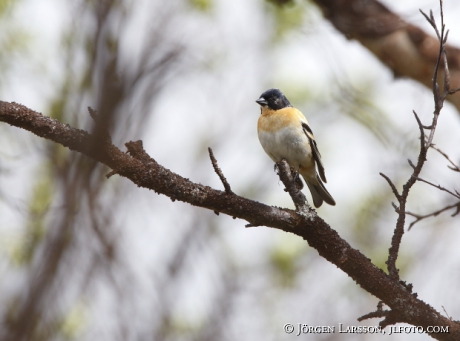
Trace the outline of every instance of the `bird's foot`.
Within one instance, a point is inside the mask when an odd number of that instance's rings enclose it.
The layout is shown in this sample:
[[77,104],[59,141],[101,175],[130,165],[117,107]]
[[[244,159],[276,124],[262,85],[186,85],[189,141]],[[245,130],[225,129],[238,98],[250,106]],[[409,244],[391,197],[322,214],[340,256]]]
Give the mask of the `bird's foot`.
[[293,177],[292,182],[295,183],[296,187],[300,190],[302,190],[304,186],[302,181],[300,177],[299,176],[299,171],[297,171],[292,167],[289,169],[291,170],[291,174],[293,174]]

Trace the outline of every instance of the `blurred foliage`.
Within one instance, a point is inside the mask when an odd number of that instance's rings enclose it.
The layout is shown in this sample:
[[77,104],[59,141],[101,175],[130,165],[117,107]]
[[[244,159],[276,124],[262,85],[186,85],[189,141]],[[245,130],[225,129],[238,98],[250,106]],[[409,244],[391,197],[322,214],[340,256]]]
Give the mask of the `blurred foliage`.
[[270,0],[266,0],[267,2],[269,11],[272,15],[275,25],[275,33],[273,38],[275,42],[280,41],[288,33],[298,29],[306,23],[306,13],[310,5],[306,1],[298,0],[282,1]]
[[47,231],[46,224],[46,215],[49,210],[53,197],[54,189],[54,185],[50,175],[50,167],[46,167],[42,171],[36,172],[39,174],[32,192],[32,194],[29,205],[29,218],[26,222],[26,228],[20,242],[16,244],[12,251],[12,261],[18,265],[25,265],[30,263],[37,248],[41,243]]
[[63,319],[60,324],[58,328],[62,336],[67,340],[73,340],[78,338],[83,331],[84,328],[87,323],[87,307],[81,302],[74,305],[74,306],[67,314]]
[[206,320],[203,315],[203,319],[198,319],[197,316],[193,316],[194,321],[189,321],[191,319],[179,314],[173,314],[173,315],[167,325],[164,325],[165,329],[164,332],[166,335],[165,339],[172,339],[175,337],[185,337],[185,338],[189,335],[193,335],[198,333],[203,327]]
[[27,49],[31,41],[29,33],[24,29],[18,26],[18,24],[13,20],[12,16],[15,6],[22,2],[22,0],[0,0],[0,78],[0,90],[8,80],[7,76],[11,71],[13,65],[15,65],[15,59],[20,57]]
[[295,0],[266,0],[266,1],[275,5],[279,7],[282,7],[286,5],[291,5],[295,3]]
[[395,136],[403,136],[396,125],[394,125],[387,113],[380,107],[376,104],[375,97],[375,83],[372,81],[361,80],[361,82],[357,85],[350,82],[347,83],[339,82],[338,88],[335,92],[335,100],[340,106],[341,111],[366,128],[384,145],[394,147],[393,141]]
[[[391,238],[394,226],[390,224],[389,239],[384,239],[382,231],[382,222],[396,220],[396,216],[393,208],[388,204],[394,200],[394,196],[392,192],[389,188],[377,188],[358,201],[356,210],[351,214],[355,221],[352,227],[352,235],[360,251],[370,258],[374,264],[388,274],[386,262],[388,258],[388,251],[391,244]],[[400,271],[400,275],[404,276],[404,274],[414,261],[407,249],[401,248],[398,255],[397,264]],[[394,180],[395,184],[402,183],[402,178],[401,181]]]
[[292,288],[297,283],[297,275],[299,274],[300,262],[303,256],[309,251],[308,246],[303,240],[296,236],[286,235],[278,241],[270,251],[270,263],[273,271],[275,282],[278,285],[282,288],[287,289]]
[[12,10],[13,6],[20,2],[20,0],[0,0],[0,16],[7,14],[7,11]]
[[294,80],[285,79],[287,80],[279,80],[280,87],[289,99],[291,103],[306,104],[311,103],[314,99],[314,95],[312,91],[311,87],[303,84],[299,84]]
[[200,11],[207,12],[211,10],[213,8],[214,4],[214,0],[188,0],[192,7],[199,10]]
[[63,122],[65,116],[64,114],[64,110],[67,104],[68,96],[67,86],[63,86],[60,94],[50,101],[49,109],[48,110],[49,116],[61,122]]
[[371,258],[374,264],[386,272],[388,271],[385,263],[388,257],[389,240],[382,240],[378,232],[380,228],[380,223],[383,217],[388,214],[388,202],[392,200],[392,195],[391,191],[385,190],[375,190],[366,197],[359,200],[358,206],[353,216],[356,218],[355,224],[353,226],[353,236],[358,245],[360,250],[370,258]]

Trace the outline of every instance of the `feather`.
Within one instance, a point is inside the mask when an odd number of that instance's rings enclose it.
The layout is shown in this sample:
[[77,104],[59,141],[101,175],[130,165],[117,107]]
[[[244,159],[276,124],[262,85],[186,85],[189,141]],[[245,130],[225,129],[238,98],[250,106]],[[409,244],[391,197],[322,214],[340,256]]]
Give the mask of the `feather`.
[[324,166],[321,160],[321,155],[317,147],[317,145],[312,131],[308,124],[304,122],[302,122],[302,127],[310,143],[311,148],[313,157],[317,165],[319,174],[322,180],[326,183],[327,183],[326,177],[325,174]]

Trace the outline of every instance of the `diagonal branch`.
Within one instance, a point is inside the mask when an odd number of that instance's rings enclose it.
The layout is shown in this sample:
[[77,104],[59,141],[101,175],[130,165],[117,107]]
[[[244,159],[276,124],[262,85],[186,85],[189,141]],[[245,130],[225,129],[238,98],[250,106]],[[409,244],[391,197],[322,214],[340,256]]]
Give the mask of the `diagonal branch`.
[[192,182],[165,168],[153,160],[143,149],[140,141],[127,143],[129,154],[122,152],[107,139],[95,146],[94,141],[101,141],[85,131],[74,128],[15,103],[0,102],[0,120],[9,124],[29,131],[39,136],[63,145],[74,151],[79,152],[113,169],[117,174],[130,180],[137,186],[147,188],[176,200],[186,202],[192,205],[223,213],[233,217],[243,219],[254,225],[262,225],[293,233],[303,238],[323,257],[346,273],[365,290],[378,298],[393,310],[398,312],[398,321],[426,328],[432,325],[449,328],[449,333],[431,335],[436,339],[453,341],[460,339],[460,325],[446,318],[430,306],[416,297],[406,286],[393,280],[361,253],[352,247],[334,230],[317,215],[310,219],[291,210],[272,207],[235,195],[228,195],[224,192]]

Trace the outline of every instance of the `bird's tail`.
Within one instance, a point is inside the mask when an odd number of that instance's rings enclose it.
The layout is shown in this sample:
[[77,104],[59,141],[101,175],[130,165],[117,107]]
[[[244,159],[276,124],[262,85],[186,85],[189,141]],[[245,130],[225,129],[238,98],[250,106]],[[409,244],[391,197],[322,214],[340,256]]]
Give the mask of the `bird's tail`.
[[335,206],[336,204],[335,200],[334,200],[329,192],[328,192],[323,183],[317,174],[316,175],[316,181],[306,180],[308,179],[304,177],[304,179],[311,193],[313,200],[314,205],[317,209],[318,208],[322,205],[323,201],[329,204],[330,205]]

